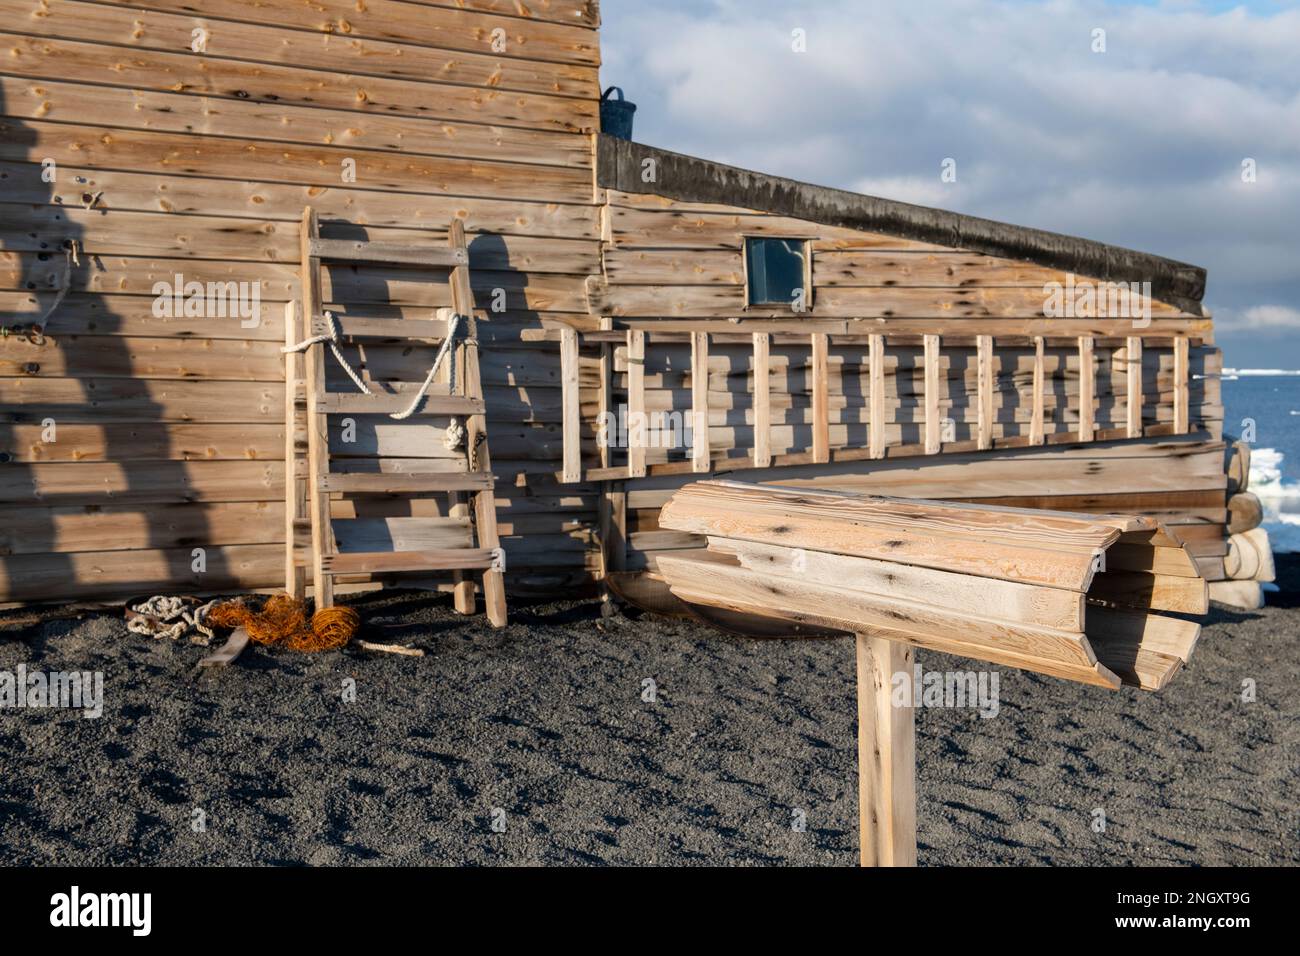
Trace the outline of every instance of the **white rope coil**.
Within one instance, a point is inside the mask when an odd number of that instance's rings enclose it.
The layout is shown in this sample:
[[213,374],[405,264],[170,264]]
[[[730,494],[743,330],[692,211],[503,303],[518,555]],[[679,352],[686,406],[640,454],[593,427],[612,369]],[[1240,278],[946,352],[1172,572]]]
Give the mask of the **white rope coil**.
[[190,638],[192,643],[206,646],[215,634],[204,622],[209,612],[219,599],[197,606],[179,597],[159,595],[152,597],[140,604],[131,607],[132,612],[144,616],[127,619],[127,629],[132,633],[162,639],[175,640],[191,630],[197,633]]

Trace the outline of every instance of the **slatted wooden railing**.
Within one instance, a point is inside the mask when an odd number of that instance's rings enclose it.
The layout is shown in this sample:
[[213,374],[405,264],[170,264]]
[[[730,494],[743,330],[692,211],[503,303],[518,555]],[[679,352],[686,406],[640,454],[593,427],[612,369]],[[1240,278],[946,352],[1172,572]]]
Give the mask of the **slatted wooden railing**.
[[[1173,343],[1173,426],[1160,428],[1159,434],[1188,434],[1191,430],[1190,387],[1190,344],[1187,336],[1128,336],[1124,338],[1126,398],[1122,428],[1102,431],[1097,428],[1096,338],[1090,335],[1053,341],[1072,342],[1079,355],[1078,429],[1049,436],[1045,397],[1049,382],[1045,369],[1046,336],[1030,336],[1034,350],[1029,424],[1025,435],[995,439],[997,380],[995,335],[975,335],[976,387],[972,400],[975,416],[972,442],[945,441],[941,407],[943,338],[933,333],[921,336],[923,350],[922,441],[919,445],[888,445],[886,436],[885,351],[888,337],[883,333],[834,337],[837,344],[867,345],[867,446],[832,449],[830,440],[829,351],[833,339],[829,333],[752,332],[752,405],[753,443],[748,457],[713,460],[709,447],[709,357],[711,342],[733,347],[745,341],[742,334],[608,328],[596,333],[561,332],[561,365],[564,452],[562,482],[620,480],[656,474],[694,473],[799,464],[821,464],[836,460],[882,459],[888,455],[931,455],[953,450],[1045,445],[1049,441],[1088,442],[1142,437],[1151,432],[1143,423],[1144,400],[1142,362],[1145,342]],[[685,460],[647,465],[645,362],[649,342],[690,342],[691,446]],[[625,465],[615,465],[610,448],[601,448],[599,467],[582,468],[580,436],[583,426],[579,396],[579,353],[583,344],[601,346],[600,411],[613,412],[614,348],[626,345],[626,417],[628,429]],[[771,347],[774,340],[783,345],[806,343],[810,355],[811,435],[808,451],[773,456],[771,442]]]

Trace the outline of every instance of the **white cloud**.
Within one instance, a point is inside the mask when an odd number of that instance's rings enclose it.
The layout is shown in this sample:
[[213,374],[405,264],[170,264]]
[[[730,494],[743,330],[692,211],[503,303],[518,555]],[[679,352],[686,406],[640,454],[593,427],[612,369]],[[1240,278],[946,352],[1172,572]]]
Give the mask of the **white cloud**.
[[[1295,50],[1300,48],[1300,9],[1209,11],[1194,3],[1141,5],[1072,0],[1032,3],[989,0],[927,0],[910,3],[822,0],[807,6],[774,0],[660,0],[602,0],[603,80],[621,85],[638,104],[637,140],[792,178],[1093,238],[1199,264],[1209,270],[1209,290],[1228,331],[1267,301],[1283,309],[1300,309],[1300,99]],[[958,160],[958,183],[940,181],[940,162],[947,156]],[[790,50],[790,31],[797,26],[807,31],[808,53]],[[1240,164],[1248,156],[1258,164],[1257,182],[1242,183]],[[1091,53],[1092,30],[1107,30],[1107,53]],[[1300,365],[1300,336],[1292,348],[1291,364]]]
[[1215,315],[1215,324],[1220,330],[1234,332],[1300,330],[1300,309],[1278,305],[1259,305],[1240,310],[1225,310]]

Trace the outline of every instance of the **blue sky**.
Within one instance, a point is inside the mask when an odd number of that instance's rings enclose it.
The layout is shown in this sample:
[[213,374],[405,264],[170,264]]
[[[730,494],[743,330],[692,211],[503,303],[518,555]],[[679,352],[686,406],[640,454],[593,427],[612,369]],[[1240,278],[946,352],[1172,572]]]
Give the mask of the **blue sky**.
[[[603,83],[620,85],[637,105],[636,140],[788,177],[1101,240],[1194,263],[1209,271],[1207,298],[1228,366],[1300,368],[1300,3],[1271,0],[1231,3],[1214,0],[1043,0],[821,0],[807,4],[759,0],[602,0]],[[940,166],[947,157],[957,160],[957,182],[941,183]],[[792,50],[792,30],[804,30],[806,53]],[[1097,30],[1105,30],[1105,52],[1093,51]],[[1254,161],[1255,180],[1242,181],[1245,161]]]

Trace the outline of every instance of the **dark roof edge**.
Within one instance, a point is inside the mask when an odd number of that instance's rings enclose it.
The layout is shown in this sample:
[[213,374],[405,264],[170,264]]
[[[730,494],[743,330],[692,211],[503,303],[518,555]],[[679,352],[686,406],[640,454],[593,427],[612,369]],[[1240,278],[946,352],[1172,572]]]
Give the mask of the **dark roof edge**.
[[[1207,271],[1199,267],[1132,250],[1060,234],[805,183],[729,166],[600,134],[597,149],[597,186],[632,193],[649,193],[684,202],[724,204],[830,225],[893,235],[904,238],[1036,263],[1043,266],[1113,282],[1152,282],[1152,296],[1197,316],[1205,314],[1200,304],[1204,294]],[[642,181],[643,162],[655,159],[655,182]]]

